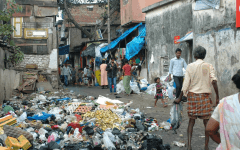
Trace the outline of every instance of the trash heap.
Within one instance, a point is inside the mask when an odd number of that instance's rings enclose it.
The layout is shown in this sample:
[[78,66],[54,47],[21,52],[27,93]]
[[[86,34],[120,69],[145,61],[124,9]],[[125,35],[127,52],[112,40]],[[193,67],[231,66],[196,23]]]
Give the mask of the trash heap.
[[170,144],[163,144],[163,139],[158,135],[153,135],[148,131],[154,131],[160,129],[157,120],[153,118],[145,118],[144,114],[138,109],[131,109],[130,106],[133,102],[125,103],[118,100],[114,100],[101,96],[97,98],[91,97],[92,96],[86,97],[80,95],[76,96],[73,92],[60,91],[56,92],[51,92],[33,93],[20,99],[16,96],[9,101],[4,101],[3,109],[0,113],[0,149],[13,150],[23,149],[24,150],[53,150],[62,149],[71,150],[114,149],[129,149],[147,149],[170,150]]

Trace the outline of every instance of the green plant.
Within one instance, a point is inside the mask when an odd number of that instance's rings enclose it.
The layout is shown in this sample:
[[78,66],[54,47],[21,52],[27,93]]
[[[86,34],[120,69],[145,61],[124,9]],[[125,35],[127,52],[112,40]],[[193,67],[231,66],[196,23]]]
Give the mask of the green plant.
[[14,47],[14,52],[7,60],[7,62],[11,62],[14,65],[16,65],[22,61],[24,57],[24,54],[21,50],[20,52],[20,47],[17,47],[14,42],[15,41],[11,40],[11,36],[15,29],[15,28],[10,22],[12,17],[15,12],[19,12],[22,11],[22,7],[18,5],[17,4],[15,0],[6,0],[6,5],[7,3],[8,8],[3,10],[0,10],[0,20],[2,20],[2,25],[0,22],[0,36],[4,37],[8,37],[5,40],[5,42],[9,43],[9,45]]
[[13,54],[11,55],[10,56],[7,60],[7,62],[11,62],[14,66],[18,64],[22,61],[23,61],[24,57],[24,53],[20,50],[20,47],[16,47]]

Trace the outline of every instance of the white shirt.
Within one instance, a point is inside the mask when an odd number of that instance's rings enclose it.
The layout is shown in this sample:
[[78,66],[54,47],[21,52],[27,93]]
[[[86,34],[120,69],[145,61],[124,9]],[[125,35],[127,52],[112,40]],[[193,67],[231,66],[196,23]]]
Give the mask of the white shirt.
[[178,60],[177,57],[173,57],[175,58],[171,59],[170,64],[169,70],[169,74],[173,74],[173,76],[175,76],[182,77],[183,75],[183,69],[184,67],[186,71],[187,65],[184,59],[180,57]]
[[84,71],[84,75],[87,75],[88,70],[85,66]]
[[64,76],[65,75],[70,75],[70,71],[71,72],[69,67],[66,68],[65,65],[62,70]]

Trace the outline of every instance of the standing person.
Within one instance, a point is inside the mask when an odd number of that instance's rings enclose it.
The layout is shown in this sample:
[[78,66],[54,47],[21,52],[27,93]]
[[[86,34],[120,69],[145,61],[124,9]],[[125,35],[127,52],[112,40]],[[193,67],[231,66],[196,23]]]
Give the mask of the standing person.
[[[203,61],[206,55],[206,49],[200,46],[196,47],[194,52],[194,56],[196,60],[194,63],[189,64],[186,70],[185,78],[184,81],[182,91],[178,99],[175,100],[175,103],[179,103],[181,100],[183,95],[188,97],[188,106],[187,110],[189,119],[188,130],[188,150],[192,149],[191,145],[191,141],[192,137],[193,127],[197,118],[202,119],[205,127],[206,128],[207,123],[211,115],[212,108],[211,103],[211,84],[213,85],[216,95],[216,104],[220,103],[219,102],[219,98],[217,82],[214,69],[212,65]],[[205,150],[208,150],[209,134],[205,130]]]
[[116,94],[116,85],[117,71],[117,66],[115,62],[114,58],[111,58],[111,62],[108,64],[106,69],[108,76],[108,81],[110,89],[110,93],[112,94],[112,83],[114,86],[114,94]]
[[71,73],[72,77],[72,82],[74,86],[76,82],[76,71],[74,67],[73,68],[73,69]]
[[131,73],[131,66],[129,64],[128,60],[125,60],[125,64],[122,69],[123,69],[124,74],[123,83],[125,91],[128,97],[130,95],[131,91],[130,85]]
[[[84,71],[83,77],[83,81],[84,85],[86,85],[85,80],[86,82],[87,75],[89,68],[89,66],[87,64],[86,67],[85,66],[83,73]],[[88,79],[87,78],[87,80],[88,80]]]
[[137,76],[137,71],[138,67],[135,62],[134,64],[133,62],[133,65],[131,69],[132,71],[131,82],[134,82],[134,78],[138,77]]
[[[209,134],[213,141],[215,141],[218,145],[217,150],[235,150],[240,149],[240,118],[239,120],[240,112],[240,94],[238,93],[237,93],[230,96],[223,98],[215,109],[209,121],[208,122],[206,130]],[[238,89],[240,90],[240,70],[238,70],[238,72],[233,76],[232,80]],[[220,127],[220,134],[218,131]]]
[[138,64],[139,76],[141,75],[141,70],[142,66],[145,61],[143,57],[140,57],[140,63]]
[[176,82],[176,98],[178,98],[181,92],[183,81],[183,70],[181,69],[185,68],[186,70],[187,66],[187,65],[184,59],[182,58],[181,57],[182,50],[178,48],[177,48],[175,52],[176,55],[177,56],[172,59],[171,59],[170,63],[169,72],[169,78],[171,82],[171,76],[173,73],[173,77],[175,84]]
[[64,82],[65,86],[68,86],[68,76],[69,76],[71,71],[70,70],[70,69],[66,63],[64,67],[63,68],[63,72],[62,70],[64,78]]
[[64,83],[64,79],[63,70],[63,66],[60,66],[61,73],[60,78],[62,83]]
[[154,107],[156,107],[156,102],[157,104],[158,99],[160,99],[163,105],[163,107],[167,107],[167,103],[164,102],[163,97],[162,89],[164,89],[164,88],[160,82],[160,78],[158,77],[154,79],[154,80],[156,84],[156,91],[155,100]]
[[95,82],[93,81],[95,77],[94,74],[94,73],[92,69],[93,68],[89,68],[87,73],[88,81],[88,86],[89,88],[91,83],[92,85],[92,81]]
[[101,78],[101,85],[103,90],[105,85],[106,87],[107,89],[108,83],[108,79],[107,78],[108,72],[106,71],[107,65],[105,61],[106,60],[103,60],[101,66],[100,64]]
[[82,79],[83,73],[82,69],[79,69],[77,75],[78,79],[77,80],[80,86],[81,85],[82,85],[83,80]]

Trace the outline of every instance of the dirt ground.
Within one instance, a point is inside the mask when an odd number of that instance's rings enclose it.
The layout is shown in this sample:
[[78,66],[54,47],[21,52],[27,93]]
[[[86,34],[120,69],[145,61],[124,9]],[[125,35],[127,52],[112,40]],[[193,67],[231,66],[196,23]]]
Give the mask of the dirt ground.
[[[157,119],[158,123],[160,123],[164,121],[166,121],[170,118],[170,114],[171,102],[170,101],[167,108],[163,108],[162,104],[159,102],[157,103],[157,107],[154,107],[154,97],[147,94],[143,94],[137,95],[138,94],[133,94],[130,96],[124,96],[123,94],[119,94],[120,98],[115,98],[115,95],[109,95],[109,89],[102,89],[99,87],[93,87],[89,88],[84,86],[78,87],[80,86],[70,86],[68,87],[64,87],[69,90],[73,90],[76,94],[86,95],[87,96],[93,96],[97,97],[100,95],[108,97],[112,99],[117,99],[122,101],[125,102],[134,101],[130,108],[139,108],[141,112],[145,113],[146,118],[147,117],[153,117]],[[184,147],[181,148],[173,145],[173,141],[178,141],[185,142],[187,145],[187,136],[188,118],[186,110],[187,110],[187,103],[183,103],[183,119],[182,123],[180,127],[177,131],[177,134],[174,134],[172,130],[167,131],[163,130],[156,131],[151,133],[162,135],[161,136],[164,144],[170,144],[171,146],[171,150],[184,150],[188,148]],[[205,137],[203,121],[199,119],[197,119],[194,126],[192,142],[192,148],[195,150],[203,150],[204,148],[205,141]],[[211,150],[215,150],[217,146],[217,144],[210,139],[209,144],[209,149]]]

